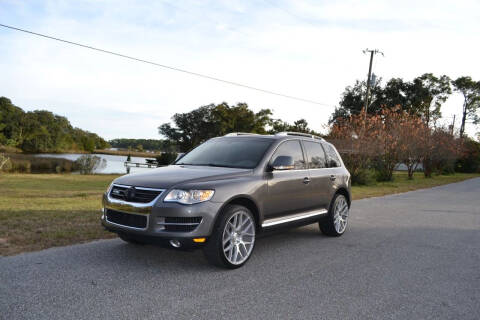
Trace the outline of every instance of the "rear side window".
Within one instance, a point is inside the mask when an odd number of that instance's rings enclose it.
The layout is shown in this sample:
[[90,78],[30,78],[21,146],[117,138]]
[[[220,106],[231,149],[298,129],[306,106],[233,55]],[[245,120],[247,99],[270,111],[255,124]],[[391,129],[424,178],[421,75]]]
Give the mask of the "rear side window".
[[289,156],[293,158],[294,162],[295,169],[305,169],[306,167],[300,143],[298,140],[293,140],[289,141],[284,141],[277,149],[274,154],[272,158],[273,162],[277,156]]
[[333,146],[332,146],[328,144],[323,144],[323,146],[324,146],[327,158],[327,167],[331,168],[334,167],[340,167],[341,165],[340,159],[339,158]]
[[303,141],[306,151],[308,166],[310,169],[319,168],[325,168],[326,166],[326,159],[324,151],[321,145],[318,143],[306,141]]

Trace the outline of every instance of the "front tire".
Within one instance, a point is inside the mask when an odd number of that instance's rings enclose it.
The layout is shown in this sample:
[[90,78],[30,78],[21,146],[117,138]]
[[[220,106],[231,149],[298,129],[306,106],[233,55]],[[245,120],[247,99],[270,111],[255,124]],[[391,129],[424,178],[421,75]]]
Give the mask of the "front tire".
[[203,250],[206,257],[209,262],[217,266],[232,269],[239,268],[247,262],[253,252],[255,241],[255,231],[256,229],[255,220],[249,209],[240,205],[228,205],[218,219],[211,236]]
[[345,196],[341,194],[336,194],[332,200],[328,214],[324,219],[319,222],[319,226],[322,233],[328,236],[336,237],[340,236],[345,232],[348,220],[349,212],[349,207],[348,202]]

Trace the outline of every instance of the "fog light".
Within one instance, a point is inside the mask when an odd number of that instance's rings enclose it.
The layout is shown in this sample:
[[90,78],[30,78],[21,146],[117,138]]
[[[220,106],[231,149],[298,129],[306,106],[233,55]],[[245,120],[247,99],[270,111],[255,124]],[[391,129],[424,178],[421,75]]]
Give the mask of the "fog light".
[[170,243],[173,247],[178,248],[182,245],[181,244],[178,240],[170,240]]
[[204,243],[206,240],[206,238],[195,238],[192,240],[196,243]]

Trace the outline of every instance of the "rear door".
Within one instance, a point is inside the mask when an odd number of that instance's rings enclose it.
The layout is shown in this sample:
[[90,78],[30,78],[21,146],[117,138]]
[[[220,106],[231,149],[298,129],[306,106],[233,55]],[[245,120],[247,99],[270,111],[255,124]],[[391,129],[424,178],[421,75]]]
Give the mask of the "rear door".
[[311,207],[317,209],[327,209],[331,195],[332,183],[330,170],[326,168],[327,164],[326,156],[322,145],[318,142],[304,140],[303,143],[311,182],[309,184],[309,192],[311,196],[309,199]]
[[304,211],[308,208],[309,188],[308,184],[309,180],[308,172],[305,161],[301,145],[299,140],[287,140],[280,144],[271,158],[270,163],[273,163],[276,157],[281,156],[291,156],[294,161],[294,169],[286,170],[279,170],[267,173],[268,190],[264,204],[264,215],[266,219],[295,213]]

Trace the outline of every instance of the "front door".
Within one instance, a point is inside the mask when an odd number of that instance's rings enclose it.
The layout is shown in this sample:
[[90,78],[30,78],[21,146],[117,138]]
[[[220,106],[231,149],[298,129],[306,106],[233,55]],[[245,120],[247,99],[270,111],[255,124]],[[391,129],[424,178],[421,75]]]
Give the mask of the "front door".
[[294,168],[287,170],[277,170],[267,173],[268,192],[266,201],[264,203],[264,213],[265,219],[269,219],[277,217],[296,213],[308,210],[308,205],[309,189],[308,185],[310,181],[301,145],[299,140],[287,140],[280,144],[271,159],[270,164],[279,156],[289,156],[293,158],[294,162]]

